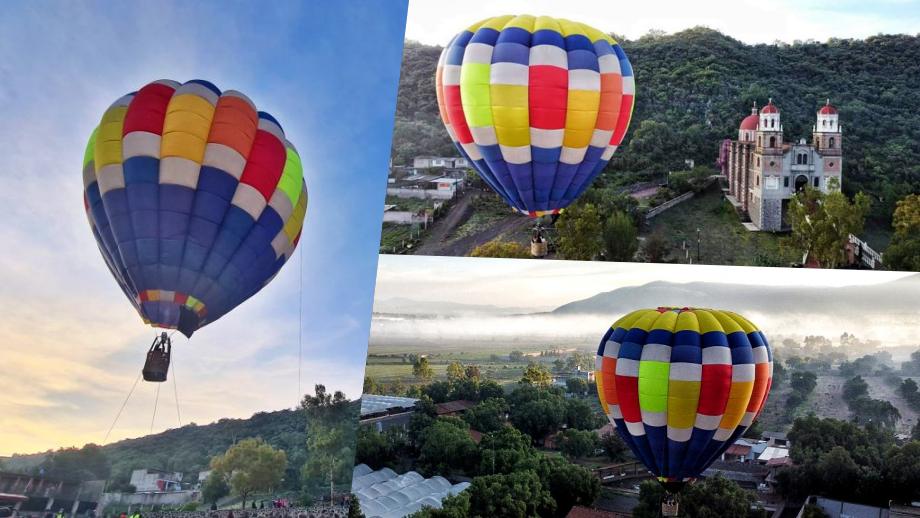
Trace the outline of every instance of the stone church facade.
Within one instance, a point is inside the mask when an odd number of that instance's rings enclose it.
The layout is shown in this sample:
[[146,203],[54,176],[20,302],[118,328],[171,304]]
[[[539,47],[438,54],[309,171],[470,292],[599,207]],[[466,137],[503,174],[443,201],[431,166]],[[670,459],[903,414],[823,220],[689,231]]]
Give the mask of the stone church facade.
[[727,197],[740,212],[750,218],[752,230],[775,231],[787,230],[789,226],[787,219],[789,203],[793,196],[807,186],[826,192],[840,189],[842,165],[842,130],[836,108],[828,102],[818,110],[810,144],[804,138],[796,142],[784,142],[780,110],[771,100],[760,111],[754,106],[750,115],[743,119],[739,127],[737,140],[725,141],[720,158],[722,173],[728,180]]

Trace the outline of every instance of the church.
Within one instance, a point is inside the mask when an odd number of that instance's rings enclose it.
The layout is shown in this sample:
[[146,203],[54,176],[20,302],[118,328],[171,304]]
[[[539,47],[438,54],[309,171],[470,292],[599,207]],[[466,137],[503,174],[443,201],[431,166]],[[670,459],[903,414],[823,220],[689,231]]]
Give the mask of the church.
[[737,140],[724,140],[720,155],[722,174],[728,181],[727,198],[751,222],[744,224],[751,230],[780,231],[789,229],[787,214],[791,198],[807,186],[826,192],[840,189],[842,165],[842,130],[836,108],[828,102],[817,111],[810,144],[803,138],[796,143],[784,142],[780,109],[770,100],[759,112],[755,103],[751,113],[740,123]]

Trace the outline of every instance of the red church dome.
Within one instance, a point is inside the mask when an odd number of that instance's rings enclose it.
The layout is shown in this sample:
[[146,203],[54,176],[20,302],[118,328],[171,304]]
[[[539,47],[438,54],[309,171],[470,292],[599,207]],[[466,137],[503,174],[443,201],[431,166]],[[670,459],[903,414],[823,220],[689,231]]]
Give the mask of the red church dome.
[[830,104],[828,99],[825,106],[822,107],[818,112],[819,114],[823,115],[827,115],[838,114],[837,110],[834,106]]
[[770,99],[767,105],[766,105],[761,109],[760,113],[762,114],[779,113],[779,109],[772,103],[772,99]]
[[756,130],[758,125],[759,117],[757,114],[751,114],[743,119],[740,126],[739,130]]

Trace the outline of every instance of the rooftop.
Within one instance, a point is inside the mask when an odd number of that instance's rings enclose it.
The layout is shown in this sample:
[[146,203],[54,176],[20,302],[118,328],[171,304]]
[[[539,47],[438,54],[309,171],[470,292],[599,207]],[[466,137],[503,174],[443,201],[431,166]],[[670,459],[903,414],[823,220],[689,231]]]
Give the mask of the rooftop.
[[361,415],[362,417],[388,411],[394,409],[410,409],[414,407],[418,399],[405,397],[365,394],[361,398]]
[[436,404],[436,410],[438,415],[441,415],[453,413],[462,412],[476,405],[476,403],[468,400],[457,400]]
[[400,475],[387,467],[376,471],[365,464],[358,464],[353,471],[352,492],[357,496],[363,513],[369,518],[399,518],[415,513],[424,507],[441,508],[441,502],[445,497],[458,494],[469,486],[468,482],[452,484],[445,478],[439,476],[425,478],[413,470]]

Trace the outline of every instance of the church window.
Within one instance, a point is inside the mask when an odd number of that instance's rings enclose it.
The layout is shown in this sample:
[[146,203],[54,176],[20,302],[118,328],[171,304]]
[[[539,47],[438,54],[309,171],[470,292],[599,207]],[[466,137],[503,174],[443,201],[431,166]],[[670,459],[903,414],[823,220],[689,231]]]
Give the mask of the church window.
[[756,159],[756,166],[759,167],[760,165],[760,159],[758,156]]
[[769,140],[769,147],[771,148],[776,147],[776,137],[772,136],[771,136]]
[[827,126],[827,120],[825,119],[826,120],[822,120],[822,126],[825,127]]
[[758,136],[758,146],[762,146],[762,136]]
[[784,176],[784,187],[787,188],[788,188],[790,183],[790,179],[789,176]]
[[776,120],[775,119],[771,119],[771,123],[770,124],[771,128],[775,128],[775,124]]
[[756,185],[759,186],[760,186],[760,176],[757,176],[756,179]]
[[775,161],[770,160],[769,164],[771,167],[775,166]]
[[829,140],[829,146],[832,150],[835,146],[835,139],[834,137],[830,137]]
[[819,187],[820,183],[820,177],[816,176],[815,178],[814,176],[814,181],[813,183],[815,188]]

